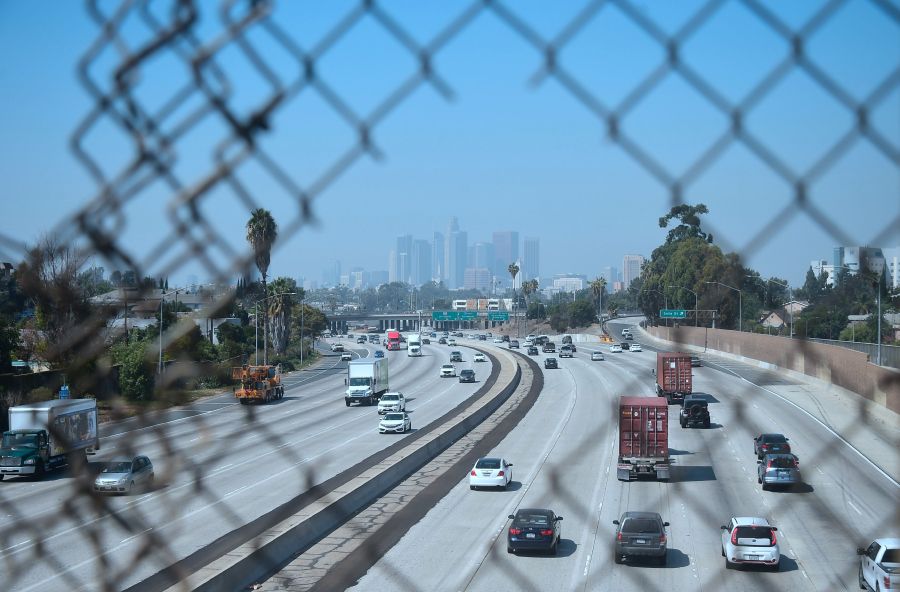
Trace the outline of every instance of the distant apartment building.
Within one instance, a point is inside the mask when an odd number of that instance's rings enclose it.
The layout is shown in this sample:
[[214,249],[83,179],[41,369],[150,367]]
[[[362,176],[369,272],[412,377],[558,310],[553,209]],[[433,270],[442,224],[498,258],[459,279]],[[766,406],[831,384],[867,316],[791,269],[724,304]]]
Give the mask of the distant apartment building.
[[556,291],[567,292],[576,292],[584,289],[587,284],[587,280],[586,276],[577,274],[559,274],[554,276],[552,286]]
[[612,283],[612,292],[617,293],[623,292],[625,289],[624,282],[620,281],[616,281]]
[[470,267],[465,269],[464,274],[464,280],[463,287],[466,289],[474,289],[486,292],[490,290],[491,286],[491,282],[493,275],[489,268],[480,268]]
[[408,283],[412,281],[413,237],[408,234],[396,238],[396,243],[394,265],[394,276],[398,282]]
[[540,242],[539,238],[533,237],[525,237],[524,244],[522,266],[522,275],[524,280],[529,280],[539,278],[540,268],[539,260],[540,258]]
[[883,248],[882,252],[885,262],[885,273],[887,273],[887,285],[893,290],[897,289],[900,285],[900,246],[889,248]]
[[497,277],[508,277],[508,266],[519,259],[519,233],[516,231],[499,231],[493,233],[493,248],[494,262],[490,266]]
[[641,268],[645,260],[643,256],[639,255],[625,255],[623,258],[623,264],[622,277],[625,288],[627,289],[636,278],[640,277],[641,272]]
[[880,277],[885,272],[886,260],[882,249],[875,247],[853,246],[834,247],[832,264],[834,272],[833,277],[837,282],[842,272],[856,274],[861,270],[870,272]]

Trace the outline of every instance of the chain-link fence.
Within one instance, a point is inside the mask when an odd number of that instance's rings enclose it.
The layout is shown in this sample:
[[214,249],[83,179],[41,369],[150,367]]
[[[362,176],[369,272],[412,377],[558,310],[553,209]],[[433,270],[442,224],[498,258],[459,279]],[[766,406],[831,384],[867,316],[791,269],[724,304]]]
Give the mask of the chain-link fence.
[[[376,141],[376,132],[424,86],[451,100],[455,83],[441,72],[440,57],[482,18],[492,18],[527,47],[534,66],[533,86],[557,84],[570,100],[569,107],[589,114],[596,125],[647,177],[666,189],[671,206],[685,203],[685,192],[738,145],[791,194],[780,210],[755,213],[764,223],[754,235],[741,243],[712,227],[717,243],[746,259],[758,253],[793,220],[803,216],[837,244],[856,243],[834,213],[816,203],[816,185],[862,143],[896,174],[900,158],[900,134],[888,115],[900,89],[900,63],[895,56],[874,85],[837,77],[814,58],[808,48],[828,26],[854,24],[855,11],[868,10],[887,31],[900,32],[900,7],[888,0],[822,1],[800,19],[786,21],[778,5],[757,0],[697,2],[679,7],[683,14],[676,25],[661,26],[640,3],[623,0],[592,0],[575,7],[550,35],[517,2],[475,1],[448,10],[429,34],[417,31],[391,2],[369,0],[329,9],[335,17],[309,38],[299,17],[284,18],[273,1],[212,2],[127,0],[118,3],[86,2],[85,13],[96,25],[97,36],[78,61],[76,74],[92,105],[71,138],[71,151],[98,186],[94,195],[52,233],[56,242],[43,252],[69,247],[79,262],[95,256],[114,268],[133,270],[136,277],[173,275],[191,266],[223,286],[252,268],[255,259],[209,213],[238,204],[243,212],[267,207],[276,192],[291,206],[291,216],[280,220],[279,246],[315,222],[314,207],[356,164],[392,151]],[[157,411],[126,418],[113,403],[110,414],[125,427],[110,432],[106,444],[129,457],[151,446],[162,459],[155,481],[166,485],[128,503],[93,493],[95,463],[76,457],[69,480],[32,500],[27,486],[1,488],[0,503],[7,517],[0,535],[6,589],[120,589],[133,583],[132,574],[168,574],[147,586],[157,589],[201,566],[229,547],[228,536],[259,537],[229,500],[238,492],[208,485],[238,448],[259,447],[258,463],[277,453],[294,465],[301,495],[322,481],[302,451],[304,435],[283,431],[283,424],[262,422],[250,406],[241,425],[226,424],[213,411],[225,403],[201,402],[179,411]],[[804,166],[789,164],[782,151],[748,122],[780,85],[799,72],[850,122],[831,140],[804,154]],[[614,102],[603,98],[565,59],[566,50],[593,24],[612,13],[641,34],[663,57]],[[672,166],[647,139],[633,134],[628,126],[642,102],[652,99],[674,77],[700,98],[701,108],[728,122],[685,166]],[[737,98],[685,57],[685,48],[728,10],[739,9],[738,24],[763,28],[782,49],[767,71],[758,73]],[[108,310],[76,310],[75,296],[48,283],[45,305],[68,309],[46,355],[83,381],[85,392],[98,392],[112,370],[106,360]],[[396,83],[366,108],[320,65],[364,24],[397,45]],[[329,139],[330,156],[319,155],[315,168],[296,164],[266,141],[292,105],[314,99],[342,129],[344,144]],[[813,495],[809,502],[836,538],[857,542],[861,534],[850,518]],[[657,507],[676,497],[712,525],[723,521],[692,495],[692,483],[674,480],[658,493]],[[550,480],[557,497],[588,520],[596,513],[550,463],[538,478]],[[127,231],[149,207],[165,215],[151,248],[131,248]],[[866,238],[873,246],[896,239],[900,217],[887,208],[871,216]],[[616,432],[617,407],[613,404],[578,449],[585,454]],[[0,236],[0,259],[36,263],[18,236]],[[199,512],[235,533],[202,541],[203,529],[190,519]],[[752,432],[766,431],[741,397],[735,403],[736,419]],[[537,589],[525,568],[515,563],[506,567],[517,589]],[[115,155],[94,145],[95,135],[112,131],[123,143]],[[837,438],[803,462],[809,466],[836,453],[845,443]],[[160,350],[185,337],[187,328],[175,324],[160,336]],[[868,408],[860,403],[856,430],[877,430]],[[635,588],[652,589],[654,580],[634,569],[627,576]],[[157,389],[162,400],[175,400],[182,383],[167,382]],[[231,303],[231,292],[207,307],[210,317]],[[193,537],[208,553],[172,544]],[[634,392],[645,391],[645,380],[634,380]],[[886,522],[898,524],[896,507]],[[492,552],[485,561],[504,561]],[[816,355],[799,344],[801,355]]]

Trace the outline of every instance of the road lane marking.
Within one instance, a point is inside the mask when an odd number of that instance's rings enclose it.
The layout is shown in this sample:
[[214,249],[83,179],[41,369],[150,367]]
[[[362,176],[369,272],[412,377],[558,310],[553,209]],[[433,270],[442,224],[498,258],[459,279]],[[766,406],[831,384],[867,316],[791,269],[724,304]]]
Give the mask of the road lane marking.
[[855,511],[861,516],[863,515],[861,511],[848,499],[847,500],[847,504]]

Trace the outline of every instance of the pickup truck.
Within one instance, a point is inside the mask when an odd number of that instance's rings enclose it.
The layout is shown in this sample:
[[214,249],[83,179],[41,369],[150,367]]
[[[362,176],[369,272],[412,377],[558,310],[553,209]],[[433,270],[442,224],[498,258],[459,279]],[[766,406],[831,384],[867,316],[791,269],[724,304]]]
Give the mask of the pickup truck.
[[860,557],[860,565],[858,575],[860,589],[884,591],[897,589],[900,585],[900,538],[881,538],[875,540],[866,548],[858,548],[857,553]]

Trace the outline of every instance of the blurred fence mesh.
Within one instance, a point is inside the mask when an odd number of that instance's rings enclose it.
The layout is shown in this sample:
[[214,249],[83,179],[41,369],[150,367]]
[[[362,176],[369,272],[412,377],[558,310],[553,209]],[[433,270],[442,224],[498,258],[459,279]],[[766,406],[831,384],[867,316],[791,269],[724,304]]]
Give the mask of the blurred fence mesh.
[[[387,1],[367,0],[351,5],[326,34],[311,41],[294,32],[296,23],[280,21],[273,1],[213,2],[126,0],[118,2],[87,1],[85,14],[96,23],[98,35],[79,61],[76,73],[92,105],[71,138],[72,152],[97,184],[96,193],[54,232],[60,244],[76,248],[81,257],[97,257],[115,267],[166,276],[198,263],[212,280],[224,283],[251,268],[253,259],[203,213],[236,201],[248,210],[267,206],[266,196],[242,179],[242,170],[251,165],[293,199],[293,217],[280,224],[279,245],[315,221],[313,207],[347,171],[365,157],[378,158],[391,147],[377,145],[374,132],[423,85],[452,100],[453,85],[435,65],[437,57],[484,13],[496,18],[534,50],[534,84],[557,83],[571,96],[573,108],[590,112],[609,138],[667,191],[672,205],[681,204],[685,189],[716,164],[733,145],[741,145],[789,188],[793,197],[746,244],[732,244],[719,232],[716,238],[747,259],[796,216],[805,215],[838,244],[854,244],[831,213],[817,204],[811,187],[862,141],[896,167],[900,162],[900,146],[895,130],[878,128],[871,116],[900,87],[900,63],[866,94],[844,85],[808,55],[807,44],[822,28],[842,16],[847,1],[825,1],[799,28],[787,24],[764,1],[737,1],[757,23],[769,29],[789,50],[739,101],[731,100],[681,55],[684,44],[704,29],[727,2],[717,0],[701,3],[675,32],[669,33],[633,2],[618,0],[589,1],[553,36],[544,36],[518,13],[516,1],[474,1],[462,7],[425,43],[403,25]],[[90,471],[77,471],[73,487],[62,500],[65,526],[85,528],[83,564],[47,551],[63,531],[52,529],[60,513],[49,510],[37,518],[21,519],[29,493],[11,488],[0,491],[0,506],[9,518],[0,532],[5,587],[31,589],[23,577],[38,560],[54,578],[45,589],[120,589],[133,565],[145,563],[159,570],[178,561],[168,541],[189,534],[178,530],[186,507],[199,496],[234,530],[244,524],[228,499],[205,488],[206,468],[238,447],[262,440],[300,465],[303,455],[290,445],[297,439],[259,422],[237,428],[225,438],[206,441],[218,418],[201,414],[182,422],[142,427],[142,435],[119,443],[123,453],[137,450],[141,442],[155,441],[164,447],[167,470],[157,479],[170,484],[180,472],[194,477],[157,492],[173,528],[164,538],[154,531],[160,513],[145,514],[143,497],[127,507],[90,494]],[[748,117],[785,77],[800,70],[851,117],[854,123],[804,169],[796,171],[746,125]],[[558,59],[577,34],[609,9],[618,11],[664,50],[664,58],[618,102],[608,105]],[[653,95],[668,76],[675,76],[704,98],[706,108],[728,119],[727,129],[681,171],[653,156],[649,145],[627,134],[624,125],[640,102]],[[363,20],[396,41],[417,66],[385,98],[364,112],[322,78],[316,66]],[[303,185],[259,141],[272,130],[277,115],[302,95],[313,95],[328,106],[352,135],[342,151]],[[77,363],[89,364],[107,344],[96,336],[106,320],[97,316],[72,328],[54,345]],[[126,239],[134,202],[149,200],[165,215],[166,225],[157,229],[157,242],[150,250],[132,251]],[[141,81],[163,60],[189,74],[165,96],[149,96]],[[208,158],[205,170],[184,171],[177,165],[187,137],[213,121],[215,129],[199,148]],[[99,129],[116,131],[127,148],[114,168],[91,147]],[[568,492],[556,468],[550,467],[539,478],[551,479],[558,496],[589,521],[594,514],[576,492]],[[813,501],[839,537],[854,541],[859,534],[851,522],[824,503]],[[721,522],[677,480],[668,485],[670,495],[676,495],[712,524]],[[895,236],[900,219],[872,215],[871,245]],[[128,561],[111,561],[123,532],[143,542]],[[866,2],[891,26],[900,26],[900,8],[887,0]],[[27,256],[19,237],[0,236],[0,255],[17,261]],[[616,431],[611,415],[585,438],[584,453]],[[236,99],[247,70],[253,72],[258,92],[251,101]],[[521,566],[506,566],[518,589],[536,589]],[[746,412],[740,400],[736,412],[753,431],[762,431]],[[199,452],[183,443],[188,432],[206,444]],[[93,580],[80,580],[72,569],[90,564]],[[653,587],[638,570],[629,571],[635,586]],[[837,439],[816,455],[824,459],[843,443]],[[177,326],[165,334],[166,344],[184,334]],[[109,518],[119,526],[114,541],[106,524]],[[287,59],[272,60],[267,51],[273,46]],[[90,365],[90,371],[101,377],[112,370]],[[871,427],[863,407],[859,430]],[[245,71],[234,70],[235,56],[244,62]]]

